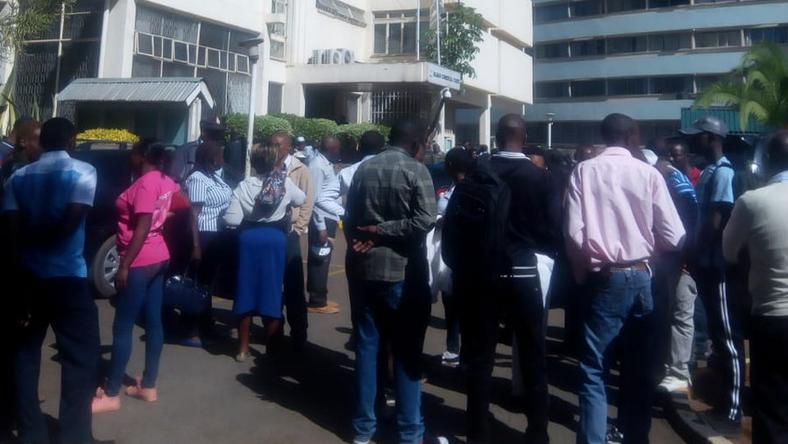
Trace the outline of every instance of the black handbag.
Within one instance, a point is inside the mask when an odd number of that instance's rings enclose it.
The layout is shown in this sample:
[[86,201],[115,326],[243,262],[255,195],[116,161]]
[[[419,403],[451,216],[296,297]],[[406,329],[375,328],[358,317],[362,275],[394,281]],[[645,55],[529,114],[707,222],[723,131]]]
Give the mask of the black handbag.
[[210,308],[210,301],[211,295],[209,289],[199,284],[194,278],[190,276],[187,269],[185,273],[169,277],[165,283],[163,306],[176,309],[185,315],[194,316],[202,314]]

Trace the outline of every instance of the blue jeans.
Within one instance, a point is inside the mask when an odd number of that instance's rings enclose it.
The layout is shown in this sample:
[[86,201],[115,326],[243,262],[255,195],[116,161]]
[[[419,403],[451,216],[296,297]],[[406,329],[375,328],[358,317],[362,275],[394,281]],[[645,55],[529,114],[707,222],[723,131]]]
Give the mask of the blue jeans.
[[403,292],[404,282],[393,283],[370,281],[356,281],[354,287],[352,313],[356,343],[355,382],[356,409],[353,419],[353,427],[357,440],[364,441],[372,438],[376,430],[375,402],[378,384],[378,352],[381,337],[390,338],[394,358],[394,370],[397,395],[397,420],[400,444],[420,443],[424,433],[424,425],[421,410],[421,367],[420,362],[423,343],[423,331],[426,327],[419,312],[424,306]]
[[142,388],[155,388],[156,379],[158,374],[160,356],[163,348],[162,305],[164,286],[164,276],[169,262],[164,262],[130,269],[126,288],[117,295],[116,311],[113,326],[113,335],[112,356],[109,375],[105,392],[110,396],[118,396],[121,387],[126,367],[131,355],[133,326],[140,314],[144,309],[145,333],[145,369],[142,380]]
[[581,373],[580,404],[580,426],[577,436],[577,444],[606,444],[608,402],[606,392],[606,379],[609,365],[615,357],[617,348],[621,364],[619,417],[618,422],[624,436],[624,443],[647,443],[651,420],[651,409],[654,391],[657,383],[655,376],[660,357],[656,351],[659,330],[655,322],[650,273],[644,270],[627,270],[608,273],[593,273],[589,279],[589,291],[586,298],[582,303],[583,339],[580,360]]

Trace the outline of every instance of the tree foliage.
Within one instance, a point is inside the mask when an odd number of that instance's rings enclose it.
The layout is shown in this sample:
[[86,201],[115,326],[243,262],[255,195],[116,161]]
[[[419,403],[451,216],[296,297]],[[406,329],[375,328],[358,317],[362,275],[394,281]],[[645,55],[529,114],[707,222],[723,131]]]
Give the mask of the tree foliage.
[[18,0],[7,2],[0,12],[0,44],[6,56],[10,50],[20,50],[24,42],[42,34],[49,29],[60,14],[62,9],[72,7],[76,0]]
[[783,128],[788,126],[788,58],[780,46],[768,43],[752,46],[745,54],[740,64],[722,80],[703,91],[695,103],[695,107],[706,107],[716,104],[736,107],[739,111],[741,128],[746,130],[748,122],[753,118],[772,128]]
[[[456,71],[465,76],[473,78],[477,75],[471,63],[479,51],[478,44],[483,41],[484,25],[482,16],[476,12],[474,8],[458,4],[450,10],[440,22],[440,45],[441,65]],[[438,62],[437,30],[433,27],[428,30],[426,34],[427,43],[425,48],[428,59],[436,63]]]

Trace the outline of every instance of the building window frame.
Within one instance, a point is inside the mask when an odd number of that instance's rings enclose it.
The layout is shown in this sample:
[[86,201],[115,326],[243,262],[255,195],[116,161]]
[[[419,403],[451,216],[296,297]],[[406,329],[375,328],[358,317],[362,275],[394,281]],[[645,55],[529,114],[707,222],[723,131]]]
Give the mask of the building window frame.
[[[415,46],[420,40],[423,46],[425,39],[418,39],[416,34],[418,26],[413,26],[414,38],[414,45],[412,51],[406,49],[405,43],[408,39],[408,32],[405,30],[411,25],[415,25],[419,20],[421,23],[421,31],[423,35],[429,28],[429,11],[422,9],[420,16],[420,21],[416,9],[412,10],[384,11],[377,11],[373,13],[373,40],[373,55],[377,57],[383,57],[390,56],[394,57],[411,56],[415,56],[417,52]],[[390,45],[392,40],[392,29],[399,29],[399,51],[392,52]],[[378,37],[377,28],[384,25],[385,29],[383,37],[384,41],[383,52],[378,51]]]

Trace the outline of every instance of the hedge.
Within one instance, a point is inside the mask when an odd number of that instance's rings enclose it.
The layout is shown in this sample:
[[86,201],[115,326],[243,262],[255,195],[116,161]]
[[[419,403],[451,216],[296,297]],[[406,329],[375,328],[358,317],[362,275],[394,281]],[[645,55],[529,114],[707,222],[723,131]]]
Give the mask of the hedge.
[[77,134],[77,141],[98,141],[121,142],[137,143],[140,139],[138,136],[125,129],[116,129],[96,128],[94,129],[89,129]]
[[[292,135],[293,129],[290,123],[286,120],[282,118],[268,115],[269,116],[256,116],[254,124],[254,140],[263,140],[268,138],[277,132],[284,131]],[[243,137],[246,137],[248,123],[247,114],[234,113],[225,116],[224,121],[227,128]]]

